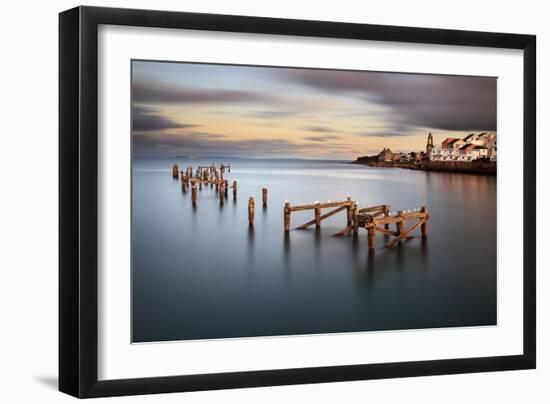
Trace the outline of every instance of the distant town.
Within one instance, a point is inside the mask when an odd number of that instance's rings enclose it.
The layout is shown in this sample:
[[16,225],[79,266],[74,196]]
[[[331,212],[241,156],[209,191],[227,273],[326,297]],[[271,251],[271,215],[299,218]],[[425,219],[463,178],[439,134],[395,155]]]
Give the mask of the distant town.
[[424,151],[398,152],[392,152],[390,148],[385,148],[376,155],[360,157],[353,163],[379,167],[395,167],[434,171],[449,171],[495,175],[497,158],[497,134],[494,132],[470,133],[463,138],[446,137],[440,144],[434,144],[433,134],[428,134],[426,146]]

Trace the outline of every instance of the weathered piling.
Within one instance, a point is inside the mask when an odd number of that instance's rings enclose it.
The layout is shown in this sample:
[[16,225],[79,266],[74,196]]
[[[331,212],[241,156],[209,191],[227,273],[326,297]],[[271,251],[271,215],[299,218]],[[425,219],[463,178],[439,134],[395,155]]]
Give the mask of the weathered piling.
[[263,206],[267,206],[268,196],[268,189],[266,188],[262,188],[262,198]]
[[173,177],[174,178],[178,178],[179,173],[179,169],[177,164],[174,164],[173,167],[172,171]]
[[285,232],[289,232],[290,230],[291,209],[290,205],[291,204],[287,201],[285,201],[284,210],[284,228]]
[[237,182],[235,179],[233,182],[233,199],[236,200],[237,196]]
[[225,182],[220,182],[219,187],[219,193],[218,191],[219,196],[220,204],[223,204],[225,197],[225,192],[224,190],[225,186]]
[[429,219],[428,212],[428,208],[424,206],[421,208],[421,212],[425,214],[426,216],[426,220],[422,223],[421,227],[421,231],[422,237],[426,237],[428,234],[428,217]]
[[[389,205],[384,205],[384,210],[383,208],[384,216],[388,217],[390,212]],[[389,225],[387,222],[384,226],[385,229],[389,229]]]
[[355,202],[353,206],[352,221],[352,226],[353,234],[354,236],[358,236],[359,225],[358,210],[358,204],[356,203]]
[[398,221],[396,221],[396,235],[399,236],[402,234],[403,230],[404,220],[403,222],[404,212],[402,211],[398,211],[397,217],[398,219]]
[[321,208],[319,203],[316,203],[315,206],[315,225],[318,230],[321,226]]
[[227,198],[228,196],[228,192],[229,184],[227,179],[225,180],[224,181],[224,197]]
[[197,188],[195,184],[193,182],[192,189],[192,202],[193,206],[196,206],[197,200]]
[[368,237],[368,248],[371,252],[372,251],[375,249],[375,241],[376,233],[374,225],[372,225],[367,227]]
[[346,207],[347,219],[347,225],[348,227],[352,225],[353,215],[353,210],[354,204],[350,202],[352,202],[351,196],[348,195],[347,197],[347,201],[351,203]]
[[249,197],[248,208],[248,212],[249,226],[253,226],[254,220],[254,210],[255,206],[254,197]]

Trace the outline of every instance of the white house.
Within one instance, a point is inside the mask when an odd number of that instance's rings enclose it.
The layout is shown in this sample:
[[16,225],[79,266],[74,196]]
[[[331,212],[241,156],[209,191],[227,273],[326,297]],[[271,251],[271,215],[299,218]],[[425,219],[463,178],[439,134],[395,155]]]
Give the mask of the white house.
[[496,140],[497,136],[495,132],[484,132],[479,134],[474,133],[470,134],[463,138],[447,138],[439,145],[434,145],[431,151],[430,160],[441,161],[463,161],[467,162],[482,158],[490,158],[491,161],[496,161],[497,157],[496,146]]

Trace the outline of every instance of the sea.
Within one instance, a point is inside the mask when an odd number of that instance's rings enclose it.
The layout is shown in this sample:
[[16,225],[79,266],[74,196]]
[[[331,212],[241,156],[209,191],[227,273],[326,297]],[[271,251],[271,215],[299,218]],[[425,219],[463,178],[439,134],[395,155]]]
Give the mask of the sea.
[[[134,158],[132,170],[132,343],[147,342],[376,331],[452,327],[493,326],[497,324],[497,251],[496,224],[497,190],[496,177],[390,168],[374,168],[342,161],[283,159],[225,159],[180,157],[171,159]],[[392,248],[387,248],[388,238],[378,234],[374,253],[368,253],[366,230],[360,229],[359,236],[333,236],[347,226],[345,210],[323,221],[320,229],[294,230],[300,225],[313,219],[313,211],[292,213],[290,233],[284,233],[283,208],[285,201],[295,204],[344,199],[349,195],[361,207],[389,203],[391,211],[410,210],[424,206],[429,208],[429,235],[424,240],[417,229],[412,238]],[[230,183],[237,180],[237,198],[233,199],[232,188],[222,205],[214,188],[205,185],[198,193],[196,207],[191,204],[191,192],[182,190],[181,181],[172,177],[172,166],[175,162],[184,170],[189,166],[231,164],[231,171],[224,174]],[[254,227],[248,224],[248,199],[255,197]],[[268,188],[268,206],[262,206],[262,188]]]

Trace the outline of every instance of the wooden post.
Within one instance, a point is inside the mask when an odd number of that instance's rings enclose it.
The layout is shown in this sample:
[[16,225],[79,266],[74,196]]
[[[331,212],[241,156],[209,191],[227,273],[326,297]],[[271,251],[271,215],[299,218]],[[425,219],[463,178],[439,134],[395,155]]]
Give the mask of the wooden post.
[[367,226],[368,236],[368,247],[370,251],[373,251],[375,248],[375,238],[376,234],[375,229],[375,225],[373,224],[371,224]]
[[199,190],[202,190],[202,180],[199,180]]
[[399,236],[403,231],[404,221],[402,220],[404,216],[404,212],[402,211],[398,211],[398,213],[397,218],[401,219],[396,222],[396,235]]
[[224,195],[227,199],[228,193],[229,184],[227,178],[225,181],[224,179]]
[[223,204],[224,198],[224,182],[220,182],[219,189],[219,194],[220,204]]
[[262,201],[264,206],[267,206],[268,194],[268,189],[266,188],[262,188]]
[[321,224],[321,210],[320,205],[318,202],[315,207],[315,224],[317,229],[319,229]]
[[[384,214],[387,218],[389,215],[389,207],[390,206],[386,205],[384,207]],[[385,224],[384,227],[385,229],[389,229],[389,224]]]
[[197,198],[197,188],[195,184],[193,184],[192,187],[192,202],[193,206],[196,206]]
[[285,232],[289,232],[290,230],[290,223],[291,213],[290,204],[289,202],[285,202],[284,209],[284,228]]
[[426,237],[428,234],[428,222],[429,218],[428,213],[428,208],[424,206],[424,207],[421,208],[421,212],[425,213],[424,223],[421,226],[421,231],[422,237]]
[[182,182],[182,189],[183,193],[186,193],[187,191],[187,186],[185,182]]
[[358,211],[358,207],[357,203],[354,203],[353,208],[352,224],[353,228],[353,232],[354,236],[357,236],[358,234],[359,224]]
[[350,204],[348,205],[346,209],[347,213],[347,225],[348,227],[352,225],[353,211],[352,213],[353,205],[351,202],[352,200],[350,196],[349,197],[348,195],[347,200]]
[[174,164],[173,167],[172,171],[173,177],[174,178],[178,178],[179,173],[179,169],[177,164]]
[[233,199],[236,200],[237,196],[237,182],[235,179],[233,182]]
[[249,197],[248,208],[248,214],[249,222],[249,226],[253,226],[254,220],[254,208],[255,206],[254,197]]

